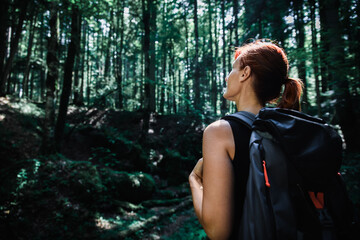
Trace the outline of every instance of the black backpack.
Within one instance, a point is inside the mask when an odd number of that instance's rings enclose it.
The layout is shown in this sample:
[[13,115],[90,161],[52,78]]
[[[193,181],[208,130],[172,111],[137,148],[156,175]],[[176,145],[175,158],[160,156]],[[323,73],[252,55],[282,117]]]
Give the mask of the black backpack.
[[278,108],[263,108],[256,117],[252,114],[247,112],[239,112],[223,117],[223,119],[232,119],[248,126],[252,131],[249,144],[250,150],[250,166],[242,217],[239,229],[239,239],[248,240],[262,240],[323,239],[353,239],[351,227],[353,220],[353,209],[346,190],[345,185],[339,173],[342,156],[342,141],[337,131],[321,120],[297,111]]

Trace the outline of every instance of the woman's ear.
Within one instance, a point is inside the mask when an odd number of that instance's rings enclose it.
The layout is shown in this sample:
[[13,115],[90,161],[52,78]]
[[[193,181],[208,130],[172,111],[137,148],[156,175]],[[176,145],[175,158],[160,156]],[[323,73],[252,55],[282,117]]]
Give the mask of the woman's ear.
[[251,73],[251,69],[250,66],[245,66],[243,70],[242,71],[241,77],[241,81],[245,81],[246,80],[250,77]]

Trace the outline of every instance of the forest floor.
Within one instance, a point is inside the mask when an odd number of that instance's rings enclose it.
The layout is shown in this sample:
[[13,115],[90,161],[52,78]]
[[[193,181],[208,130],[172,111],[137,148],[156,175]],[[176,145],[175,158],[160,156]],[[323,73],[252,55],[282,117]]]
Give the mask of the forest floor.
[[[141,121],[142,113],[118,112],[112,110],[86,109],[70,107],[64,143],[60,154],[44,155],[40,152],[42,141],[43,105],[12,98],[0,98],[0,153],[1,157],[0,168],[1,187],[0,192],[0,239],[177,239],[205,239],[206,235],[194,214],[187,178],[189,171],[196,161],[200,151],[202,124],[196,125],[197,120],[189,121],[180,116],[161,117],[157,116],[152,118],[146,146],[142,146],[138,140],[141,134]],[[138,180],[144,187],[140,191],[152,191],[151,197],[140,193],[133,186]],[[147,173],[151,181],[131,178],[141,176],[142,172]],[[132,186],[128,187],[124,176],[130,176]],[[189,130],[183,126],[176,127],[180,124],[189,125]],[[116,193],[121,187],[126,190]],[[154,181],[155,189],[150,185]],[[150,152],[151,160],[147,159]]]
[[[0,178],[1,182],[0,195],[0,239],[147,239],[206,239],[206,235],[194,214],[187,178],[188,174],[201,154],[201,137],[204,123],[195,116],[152,116],[150,123],[149,134],[145,143],[141,142],[142,112],[122,112],[106,109],[69,108],[64,144],[60,153],[44,155],[40,152],[42,136],[43,112],[42,105],[21,100],[8,98],[0,98]],[[357,209],[360,210],[360,153],[346,154],[341,171],[347,185],[349,193]]]

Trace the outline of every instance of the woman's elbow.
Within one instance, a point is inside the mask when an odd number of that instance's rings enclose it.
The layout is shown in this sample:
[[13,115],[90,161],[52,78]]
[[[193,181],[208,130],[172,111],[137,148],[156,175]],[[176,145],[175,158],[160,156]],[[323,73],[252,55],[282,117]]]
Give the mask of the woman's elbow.
[[203,219],[203,227],[209,239],[210,238],[212,240],[223,240],[228,239],[230,238],[231,230],[230,224],[228,225],[212,223],[204,221],[206,219]]

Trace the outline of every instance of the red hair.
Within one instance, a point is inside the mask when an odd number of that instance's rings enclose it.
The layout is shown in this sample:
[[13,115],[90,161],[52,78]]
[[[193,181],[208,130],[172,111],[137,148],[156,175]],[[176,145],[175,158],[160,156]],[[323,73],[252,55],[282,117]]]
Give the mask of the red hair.
[[283,93],[279,103],[278,102],[278,107],[300,110],[300,101],[303,85],[300,79],[290,78],[288,76],[289,65],[287,57],[283,49],[271,42],[265,42],[261,40],[257,40],[257,41],[250,43],[238,48],[235,53],[235,58],[236,60],[239,56],[240,70],[247,66],[251,67],[251,71],[255,76],[253,86],[256,94],[261,104],[265,106],[266,102],[274,102],[279,98],[282,85],[285,85]]

